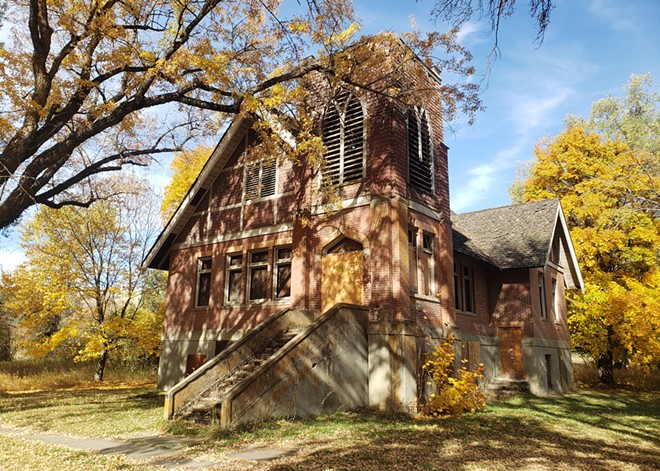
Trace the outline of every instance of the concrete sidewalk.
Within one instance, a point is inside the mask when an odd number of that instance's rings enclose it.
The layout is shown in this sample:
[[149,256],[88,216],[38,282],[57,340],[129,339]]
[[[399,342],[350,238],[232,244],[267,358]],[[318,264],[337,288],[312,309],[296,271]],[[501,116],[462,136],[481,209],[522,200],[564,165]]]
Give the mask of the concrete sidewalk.
[[64,446],[78,450],[93,452],[106,455],[123,455],[136,460],[147,462],[151,465],[173,468],[194,469],[223,466],[218,463],[185,458],[180,455],[189,447],[195,445],[199,441],[159,436],[150,436],[124,440],[94,439],[75,438],[46,433],[32,433],[20,430],[0,427],[0,435]]

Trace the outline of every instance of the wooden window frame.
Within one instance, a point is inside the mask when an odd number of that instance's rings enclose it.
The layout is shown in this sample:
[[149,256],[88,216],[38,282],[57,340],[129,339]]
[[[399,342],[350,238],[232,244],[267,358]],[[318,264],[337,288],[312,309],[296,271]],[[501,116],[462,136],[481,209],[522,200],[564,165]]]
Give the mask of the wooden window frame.
[[459,260],[454,260],[454,267],[455,295],[455,306],[456,310],[462,313],[476,314],[475,284],[474,269],[473,265],[465,263]]
[[421,270],[424,275],[423,294],[427,296],[433,296],[435,291],[435,281],[434,258],[434,242],[435,238],[433,234],[426,232],[422,232],[422,252],[423,256],[421,261],[422,265]]
[[[265,248],[248,251],[247,276],[246,298],[249,303],[258,303],[266,301],[269,298],[268,293],[268,278],[270,275],[270,259],[271,255],[270,250]],[[263,297],[256,298],[252,298],[252,275],[254,270],[262,270],[265,268],[266,273],[265,294]],[[266,254],[266,261],[254,261],[253,258],[255,254]]]
[[[290,274],[290,279],[292,274],[291,270],[292,268],[292,246],[286,246],[274,247],[273,280],[273,299],[283,300],[284,299],[289,299],[291,295],[291,284],[292,280],[289,281],[289,293],[285,296],[279,296],[279,268],[285,266],[289,266]],[[280,250],[291,250],[291,255],[288,257],[280,257]]]
[[561,318],[558,301],[558,283],[557,278],[553,277],[552,280],[552,303],[554,314],[555,323],[560,324],[561,322]]
[[[225,303],[229,305],[237,305],[242,303],[243,293],[242,287],[243,283],[243,274],[244,258],[242,252],[236,252],[234,253],[228,253],[226,256],[225,283]],[[230,285],[233,273],[239,273],[239,289],[238,300],[230,300],[231,289],[231,285]],[[231,260],[236,257],[240,257],[241,262],[240,265],[232,265]]]
[[[205,257],[201,257],[197,259],[197,267],[195,291],[194,304],[194,308],[199,309],[209,308],[211,297],[212,269],[212,257],[207,256]],[[200,297],[202,293],[200,289],[202,285],[202,279],[208,279],[208,292],[205,303],[200,303]],[[208,262],[208,267],[204,266]]]
[[538,274],[538,291],[539,295],[540,315],[541,319],[546,321],[548,320],[547,303],[545,288],[545,275],[541,270]]
[[409,226],[407,230],[407,235],[409,262],[409,290],[411,295],[417,295],[419,292],[419,278],[418,255],[417,239],[418,235],[418,229],[413,226]]

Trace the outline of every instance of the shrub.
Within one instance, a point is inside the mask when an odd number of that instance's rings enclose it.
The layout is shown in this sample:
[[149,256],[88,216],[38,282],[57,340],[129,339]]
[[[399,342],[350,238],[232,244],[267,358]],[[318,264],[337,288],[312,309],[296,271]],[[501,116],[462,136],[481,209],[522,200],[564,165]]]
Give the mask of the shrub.
[[437,391],[431,395],[422,409],[423,414],[435,416],[446,414],[453,415],[459,415],[465,412],[475,412],[483,409],[486,405],[485,396],[479,385],[479,381],[483,378],[483,367],[482,363],[475,371],[470,371],[463,365],[456,372],[455,365],[455,338],[451,335],[433,349],[427,356],[423,369],[431,376],[429,384],[435,384]]

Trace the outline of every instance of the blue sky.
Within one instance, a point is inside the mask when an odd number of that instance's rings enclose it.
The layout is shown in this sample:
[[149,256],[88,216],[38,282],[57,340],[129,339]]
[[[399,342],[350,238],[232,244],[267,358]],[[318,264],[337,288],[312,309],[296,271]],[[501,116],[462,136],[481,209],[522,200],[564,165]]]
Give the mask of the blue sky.
[[[482,96],[486,111],[478,114],[476,123],[470,127],[460,118],[445,134],[445,143],[449,148],[451,206],[456,213],[509,204],[508,188],[514,179],[516,162],[531,160],[535,143],[543,137],[551,137],[561,132],[565,115],[574,114],[588,116],[593,101],[608,95],[623,95],[623,89],[631,74],[653,73],[657,87],[660,82],[660,0],[557,0],[544,41],[540,46],[534,42],[536,35],[534,20],[526,14],[526,0],[519,0],[519,10],[502,24],[499,39],[501,56],[493,63],[487,86]],[[355,0],[356,13],[363,23],[362,33],[369,34],[384,31],[404,32],[410,30],[410,18],[414,15],[417,28],[445,30],[445,25],[433,25],[429,20],[433,2],[428,0]],[[476,20],[464,26],[461,32],[462,43],[475,55],[474,64],[480,74],[485,72],[494,38],[488,32],[488,20]],[[13,240],[2,238],[0,242],[0,267],[10,269],[22,259],[22,253]],[[169,180],[168,161],[152,169],[152,178],[160,186]]]
[[[499,41],[501,55],[493,64],[483,99],[486,111],[478,114],[475,125],[468,126],[463,119],[453,124],[454,132],[446,130],[445,142],[449,147],[451,206],[456,213],[510,204],[508,189],[514,178],[516,162],[532,160],[535,142],[544,137],[551,137],[561,132],[566,115],[575,114],[588,117],[592,103],[601,97],[624,94],[623,88],[632,74],[652,73],[658,87],[660,80],[660,0],[558,0],[542,45],[535,43],[536,31],[534,21],[527,13],[527,1],[518,0],[520,10],[501,25]],[[385,30],[400,32],[409,28],[411,15],[415,16],[417,26],[423,29],[434,28],[427,18],[434,2],[425,0],[419,2],[405,1],[389,2],[385,9],[379,1],[356,1],[356,12],[364,21],[364,32],[370,33]],[[473,54],[478,72],[485,72],[494,37],[488,33],[488,22],[484,19],[467,24],[461,32],[462,42]]]

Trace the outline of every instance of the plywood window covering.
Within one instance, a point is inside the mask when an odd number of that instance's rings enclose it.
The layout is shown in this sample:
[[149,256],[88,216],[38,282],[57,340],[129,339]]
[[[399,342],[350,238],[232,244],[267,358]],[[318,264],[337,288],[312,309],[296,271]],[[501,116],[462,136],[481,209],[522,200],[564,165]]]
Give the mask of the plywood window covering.
[[407,232],[408,236],[408,244],[409,266],[409,271],[410,293],[415,295],[418,291],[418,275],[417,242],[417,229],[413,227],[409,227]]
[[322,130],[323,143],[327,149],[324,158],[323,179],[325,184],[340,185],[361,179],[364,175],[364,134],[363,111],[359,100],[347,90],[342,90],[329,105],[324,116]]
[[474,280],[472,267],[459,261],[455,261],[454,266],[455,298],[455,308],[460,311],[475,313],[474,296]]
[[242,254],[231,254],[227,256],[226,283],[226,301],[231,304],[240,303],[241,299],[241,285],[243,269],[243,259]]
[[267,291],[268,281],[268,260],[269,254],[268,250],[249,252],[248,279],[249,284],[248,289],[249,295],[248,297],[250,301],[261,301],[266,299],[268,295]]
[[422,238],[422,246],[421,269],[423,279],[422,286],[424,295],[432,296],[434,293],[434,275],[433,252],[433,234],[423,233]]
[[538,277],[538,285],[539,297],[541,317],[543,320],[548,318],[546,302],[545,289],[544,274],[539,272]]
[[272,158],[254,162],[250,162],[246,163],[245,172],[245,183],[244,194],[247,199],[262,198],[275,195],[276,183],[276,174],[277,164],[276,159]]
[[461,344],[462,362],[462,366],[466,368],[470,371],[474,371],[478,368],[481,361],[480,344],[480,340],[469,340],[462,343]]
[[198,259],[195,302],[195,307],[205,307],[209,306],[211,285],[211,275],[212,261],[210,257]]
[[280,247],[275,249],[275,298],[285,298],[290,297],[291,291],[291,271],[292,251],[292,247]]
[[433,194],[433,164],[429,126],[427,115],[426,111],[421,109],[413,109],[408,112],[407,118],[408,126],[408,166],[409,184],[429,194]]

